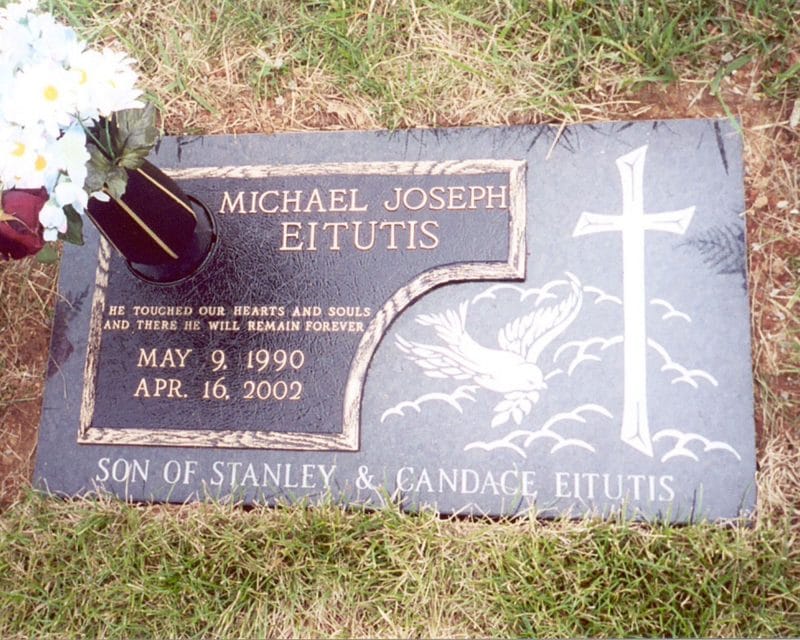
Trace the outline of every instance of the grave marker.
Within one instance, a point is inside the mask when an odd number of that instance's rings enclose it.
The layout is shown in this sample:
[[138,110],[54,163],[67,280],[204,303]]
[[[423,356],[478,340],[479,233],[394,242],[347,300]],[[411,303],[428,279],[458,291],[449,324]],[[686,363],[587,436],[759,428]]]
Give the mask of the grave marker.
[[744,242],[741,140],[727,121],[625,122],[557,128],[535,127],[166,139],[153,160],[215,214],[219,242],[205,269],[185,282],[164,287],[147,284],[131,274],[120,257],[90,232],[86,248],[65,248],[34,482],[44,489],[72,495],[103,489],[134,500],[176,500],[233,497],[251,502],[333,497],[351,503],[378,505],[391,498],[410,510],[428,505],[443,513],[559,515],[624,510],[639,517],[679,520],[744,516],[754,508],[754,436]]

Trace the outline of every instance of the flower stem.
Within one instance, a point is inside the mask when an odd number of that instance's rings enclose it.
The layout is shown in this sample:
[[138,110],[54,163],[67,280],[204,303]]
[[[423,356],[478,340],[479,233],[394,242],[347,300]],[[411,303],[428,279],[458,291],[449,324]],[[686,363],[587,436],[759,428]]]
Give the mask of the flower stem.
[[83,122],[79,120],[81,126],[86,134],[100,151],[108,160],[113,161],[113,156],[111,152],[106,148],[95,134],[92,128],[86,126]]

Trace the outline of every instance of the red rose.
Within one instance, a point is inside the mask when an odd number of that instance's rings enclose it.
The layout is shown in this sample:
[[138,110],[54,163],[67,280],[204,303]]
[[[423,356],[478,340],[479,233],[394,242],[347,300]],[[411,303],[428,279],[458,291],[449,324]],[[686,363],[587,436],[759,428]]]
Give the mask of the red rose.
[[13,189],[2,192],[1,206],[4,214],[15,219],[0,219],[0,259],[18,259],[38,253],[44,245],[43,230],[39,222],[39,213],[48,199],[47,190],[42,189]]

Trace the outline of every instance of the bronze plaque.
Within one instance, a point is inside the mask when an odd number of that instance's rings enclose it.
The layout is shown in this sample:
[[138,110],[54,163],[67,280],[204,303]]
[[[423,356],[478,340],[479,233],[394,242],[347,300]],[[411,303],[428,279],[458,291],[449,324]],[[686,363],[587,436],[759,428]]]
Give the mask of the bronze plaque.
[[104,240],[100,245],[78,442],[177,446],[341,450],[358,450],[361,397],[369,362],[387,327],[404,308],[438,284],[470,280],[523,279],[525,255],[525,162],[496,159],[452,162],[407,162],[189,167],[168,172],[191,194],[205,202],[217,219],[218,239],[215,254],[202,273],[181,286],[159,287],[137,280]]

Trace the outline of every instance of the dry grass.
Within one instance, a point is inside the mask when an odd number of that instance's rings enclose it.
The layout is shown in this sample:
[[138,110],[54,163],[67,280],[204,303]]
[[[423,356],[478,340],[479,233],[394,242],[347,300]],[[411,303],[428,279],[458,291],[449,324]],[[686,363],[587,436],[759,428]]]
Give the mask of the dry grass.
[[164,0],[148,3],[60,0],[54,3],[89,39],[122,43],[139,61],[151,93],[163,107],[167,132],[187,134],[355,127],[359,128],[587,121],[636,108],[628,90],[655,82],[700,80],[706,91],[725,95],[732,74],[755,72],[748,94],[756,99],[798,88],[797,55],[787,40],[797,32],[798,20],[788,0],[763,6],[760,1],[685,0],[679,9],[664,0],[637,3],[517,2],[512,0],[419,2],[378,0],[301,2],[285,0],[231,2]]
[[[797,143],[798,134],[779,115],[788,114],[788,106],[783,104],[780,112],[763,114],[745,130],[748,198],[749,271],[753,325],[753,353],[757,400],[757,420],[759,451],[759,506],[762,513],[776,517],[789,517],[798,522],[800,511],[800,381],[795,337],[800,329],[800,307],[792,304],[800,287],[800,273],[795,265],[800,252],[800,149]],[[769,116],[779,116],[770,123]]]
[[39,409],[41,404],[52,313],[54,305],[56,267],[35,264],[32,260],[0,265],[0,335],[3,339],[0,354],[0,500],[15,496],[29,484],[32,471]]

